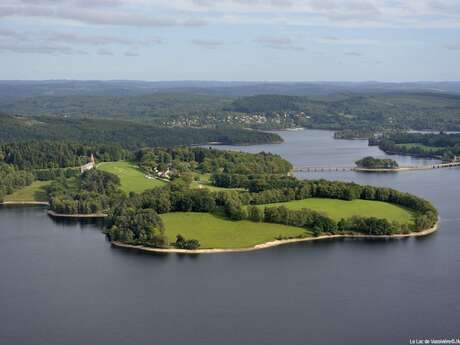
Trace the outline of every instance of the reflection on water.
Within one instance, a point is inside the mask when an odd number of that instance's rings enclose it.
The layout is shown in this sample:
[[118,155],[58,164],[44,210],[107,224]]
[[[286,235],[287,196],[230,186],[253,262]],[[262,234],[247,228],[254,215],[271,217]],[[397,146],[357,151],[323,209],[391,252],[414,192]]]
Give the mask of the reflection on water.
[[79,218],[81,219],[73,218],[53,217],[49,217],[55,224],[72,227],[79,226],[82,228],[88,227],[89,228],[98,228],[102,229],[104,226],[106,221],[104,219],[98,218]]

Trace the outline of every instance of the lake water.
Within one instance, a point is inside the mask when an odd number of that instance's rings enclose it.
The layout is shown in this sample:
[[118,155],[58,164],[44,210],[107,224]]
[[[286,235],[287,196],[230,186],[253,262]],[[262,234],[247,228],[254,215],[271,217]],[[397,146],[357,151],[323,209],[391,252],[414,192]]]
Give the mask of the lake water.
[[[381,345],[408,344],[411,339],[460,337],[460,169],[441,169],[392,174],[367,174],[348,172],[302,174],[301,177],[336,179],[393,187],[420,195],[431,200],[438,208],[442,219],[440,231],[428,237],[416,239],[371,241],[367,240],[337,240],[289,245],[256,252],[192,256],[144,254],[112,248],[96,224],[52,221],[40,207],[4,208],[0,210],[0,345],[37,344],[97,344],[198,344],[202,345],[251,344],[326,344]],[[363,141],[335,141],[327,131],[279,132],[287,140],[284,144],[236,148],[252,152],[264,150],[281,154],[295,165],[349,165],[365,155],[385,156],[382,152]],[[403,164],[420,164],[420,160],[404,157],[395,157]]]

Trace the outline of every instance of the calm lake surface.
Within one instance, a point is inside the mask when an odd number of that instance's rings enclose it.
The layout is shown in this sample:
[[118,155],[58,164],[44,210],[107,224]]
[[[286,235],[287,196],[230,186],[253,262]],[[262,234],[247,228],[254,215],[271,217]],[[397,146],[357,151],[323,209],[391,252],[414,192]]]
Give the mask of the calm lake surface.
[[[442,219],[439,233],[420,239],[390,240],[337,240],[289,245],[256,252],[192,256],[144,254],[112,248],[96,224],[85,223],[54,222],[40,207],[0,208],[0,345],[57,344],[156,344],[198,344],[202,345],[251,344],[323,344],[382,345],[409,344],[409,339],[460,337],[460,168],[390,174],[367,174],[348,172],[301,174],[301,178],[323,178],[394,187],[428,198],[438,207]],[[284,144],[234,148],[251,152],[268,151],[280,154],[297,166],[318,165],[349,165],[366,155],[386,156],[376,148],[367,146],[367,141],[334,141],[331,131],[278,132],[286,139]],[[421,164],[420,160],[394,156],[402,164]]]

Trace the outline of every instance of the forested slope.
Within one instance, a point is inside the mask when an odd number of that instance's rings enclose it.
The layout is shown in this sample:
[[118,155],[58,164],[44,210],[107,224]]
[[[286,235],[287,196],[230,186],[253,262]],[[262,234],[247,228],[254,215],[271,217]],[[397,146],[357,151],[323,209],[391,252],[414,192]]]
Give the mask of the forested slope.
[[264,94],[237,98],[189,93],[160,93],[131,96],[99,96],[95,95],[31,97],[2,106],[3,111],[11,114],[29,116],[39,116],[76,119],[81,118],[91,118],[96,119],[107,118],[122,119],[166,127],[219,128],[257,128],[270,129],[296,127],[318,128],[339,130],[348,129],[358,130],[407,129],[460,130],[460,95],[429,92],[390,92],[374,94],[368,93],[352,93],[348,92],[321,96],[297,96],[274,94]]
[[36,118],[16,117],[5,115],[0,115],[0,142],[24,141],[33,140],[63,140],[78,141],[86,144],[93,143],[118,143],[124,147],[131,148],[161,146],[169,146],[203,144],[211,142],[217,142],[227,144],[256,144],[282,142],[281,138],[277,134],[239,129],[206,129],[184,128],[166,128],[134,123],[126,121],[87,119],[65,119],[44,117]]

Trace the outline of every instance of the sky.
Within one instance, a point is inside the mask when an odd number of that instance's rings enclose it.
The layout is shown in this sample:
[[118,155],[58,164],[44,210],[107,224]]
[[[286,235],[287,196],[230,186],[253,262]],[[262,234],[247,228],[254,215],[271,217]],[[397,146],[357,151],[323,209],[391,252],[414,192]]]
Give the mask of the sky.
[[301,81],[385,81],[460,80],[460,0],[156,0],[0,0],[0,80],[78,79],[83,80],[152,80]]

